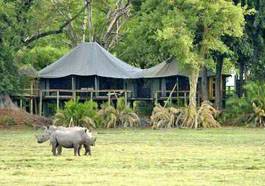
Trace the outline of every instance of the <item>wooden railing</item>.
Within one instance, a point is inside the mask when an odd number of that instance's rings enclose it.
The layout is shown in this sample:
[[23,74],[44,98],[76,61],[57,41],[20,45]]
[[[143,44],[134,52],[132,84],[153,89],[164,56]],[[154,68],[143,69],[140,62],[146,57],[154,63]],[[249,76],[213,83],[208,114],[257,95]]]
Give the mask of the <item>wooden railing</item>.
[[128,97],[132,97],[132,92],[127,90],[95,90],[91,89],[73,90],[68,90],[54,89],[51,89],[47,90],[40,90],[39,92],[39,96],[40,100],[39,104],[40,116],[42,112],[42,107],[43,99],[48,98],[56,98],[57,110],[60,108],[60,99],[72,99],[76,100],[77,98],[81,99],[100,100],[100,99],[104,100],[108,100],[109,104],[113,99],[118,99],[118,97],[123,96],[125,97],[125,102],[126,106],[127,104]]
[[23,91],[21,92],[23,92],[21,96],[34,96],[32,97],[36,96],[35,97],[39,96],[39,91],[41,90],[37,89],[23,89]]
[[39,90],[39,95],[45,98],[54,98],[58,97],[63,98],[71,98],[76,99],[77,97],[81,99],[89,99],[87,98],[93,99],[106,98],[110,97],[114,99],[120,96],[130,97],[132,96],[132,92],[128,90],[111,90],[113,89],[107,90],[99,90],[89,89],[73,90],[55,89],[50,89],[48,90]]
[[41,97],[39,96],[50,98],[57,97],[58,95],[63,98],[63,97],[68,98],[74,97],[93,98],[108,97],[109,95],[115,98],[115,96],[119,96],[127,94],[127,97],[132,97],[132,91],[126,90],[114,89],[104,90],[84,89],[77,90],[61,89],[41,89],[43,90],[37,89],[24,89],[22,94],[18,95],[21,96],[32,96]]
[[[171,90],[168,90],[164,91],[156,91],[154,97],[154,98],[156,102],[160,100],[165,100],[170,99],[168,100],[170,101],[174,100],[179,101],[183,102],[182,103],[187,105],[189,101],[189,91],[174,91],[172,92]],[[200,95],[198,93],[196,97],[197,103],[200,103],[201,99]],[[171,97],[169,98],[169,97],[171,93]]]
[[[123,96],[125,99],[126,105],[128,100],[135,100],[139,99],[140,100],[145,98],[137,98],[133,97],[132,91],[128,90],[122,90],[124,89],[118,90],[113,89],[111,90],[103,90],[85,89],[77,90],[55,89],[49,89],[45,90],[35,89],[26,89],[23,94],[18,95],[20,101],[20,105],[23,106],[22,102],[25,97],[29,102],[30,112],[33,113],[33,104],[36,103],[34,108],[38,107],[38,111],[41,116],[43,108],[43,99],[56,99],[57,109],[60,109],[60,101],[65,100],[75,99],[86,100],[99,100],[111,102],[111,100],[115,100],[119,97]],[[189,97],[189,91],[173,91],[167,90],[169,91],[156,91],[153,96],[148,100],[157,102],[161,101],[175,101],[178,103],[188,105]],[[201,96],[197,95],[197,102],[200,103],[200,97]],[[170,93],[171,97],[169,98]]]

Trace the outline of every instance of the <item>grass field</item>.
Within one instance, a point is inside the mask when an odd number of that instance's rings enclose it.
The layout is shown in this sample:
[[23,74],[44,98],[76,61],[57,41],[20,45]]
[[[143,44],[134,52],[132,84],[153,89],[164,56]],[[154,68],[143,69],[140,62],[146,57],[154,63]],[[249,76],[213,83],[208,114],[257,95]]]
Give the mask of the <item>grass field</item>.
[[265,185],[265,130],[261,129],[226,128],[222,129],[196,130],[177,129],[167,130],[135,129],[98,130],[97,145],[92,149],[92,157],[87,157],[83,156],[74,158],[72,149],[64,149],[61,157],[53,157],[50,151],[51,149],[48,142],[43,144],[37,144],[34,135],[41,131],[25,130],[0,130],[0,185],[20,185],[24,186],[33,185],[123,185],[197,185]]

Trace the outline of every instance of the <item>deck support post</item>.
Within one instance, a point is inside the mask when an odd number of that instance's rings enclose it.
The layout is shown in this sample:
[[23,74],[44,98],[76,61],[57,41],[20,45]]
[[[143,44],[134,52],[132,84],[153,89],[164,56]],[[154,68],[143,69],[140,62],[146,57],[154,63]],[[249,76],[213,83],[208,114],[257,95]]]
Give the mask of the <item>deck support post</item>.
[[127,108],[128,104],[128,97],[127,90],[125,90],[125,105]]
[[39,115],[42,116],[42,105],[43,97],[42,99],[43,93],[41,89],[40,91],[40,97],[39,110]]
[[179,103],[179,79],[177,75],[176,80],[176,86],[177,84],[176,89],[176,99],[177,97],[176,101],[178,105]]
[[158,103],[158,92],[156,90],[155,95],[155,105],[159,104]]
[[95,88],[95,92],[96,90],[95,94],[96,98],[99,94],[98,95],[99,85],[99,81],[97,76],[95,76],[95,83],[94,81],[95,85],[94,84]]
[[20,108],[22,111],[23,107],[23,100],[20,96]]
[[31,97],[30,100],[30,114],[33,114],[33,97]]
[[166,90],[166,80],[164,77],[161,82],[161,95],[162,97],[166,97],[167,96],[166,93],[167,95]]
[[34,105],[33,109],[34,107],[34,114],[38,114],[38,107],[37,98],[33,98],[33,103]]
[[108,105],[111,105],[111,93],[109,91],[107,95],[108,95]]
[[72,77],[72,96],[74,101],[76,101],[76,79],[73,75]]
[[186,107],[188,105],[187,100],[187,92],[185,90],[184,95],[184,101]]
[[60,97],[59,94],[59,90],[57,90],[57,97],[56,95],[57,100],[56,98],[57,104],[57,111],[59,111],[60,107],[60,99],[59,101]]
[[93,91],[91,91],[90,94],[90,101],[93,101]]
[[33,114],[33,95],[34,97],[33,93],[34,95],[33,88],[33,81],[31,81],[30,92],[30,114]]
[[73,89],[72,94],[73,100],[76,101],[76,91],[74,90]]

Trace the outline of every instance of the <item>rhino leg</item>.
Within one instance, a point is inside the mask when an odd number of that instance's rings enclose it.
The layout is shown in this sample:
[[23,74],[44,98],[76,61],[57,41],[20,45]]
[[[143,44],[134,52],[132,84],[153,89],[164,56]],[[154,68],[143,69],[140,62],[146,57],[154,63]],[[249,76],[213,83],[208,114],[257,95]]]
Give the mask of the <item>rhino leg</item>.
[[80,156],[78,153],[78,150],[80,146],[81,145],[78,144],[74,145],[74,154],[75,156],[79,155]]
[[78,154],[79,157],[80,155],[80,151],[82,147],[82,145],[80,145],[77,152]]
[[85,151],[85,155],[88,155],[86,154],[91,155],[91,149],[90,145],[84,144]]
[[57,150],[57,155],[61,155],[62,151],[62,146],[60,145],[58,145]]
[[52,152],[55,157],[56,155],[56,144],[52,144]]

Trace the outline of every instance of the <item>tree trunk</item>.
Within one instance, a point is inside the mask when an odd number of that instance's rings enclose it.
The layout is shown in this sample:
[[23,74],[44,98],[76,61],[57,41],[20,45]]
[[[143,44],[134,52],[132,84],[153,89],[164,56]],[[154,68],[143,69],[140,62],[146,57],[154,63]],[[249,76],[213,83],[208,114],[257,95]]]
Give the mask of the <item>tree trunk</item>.
[[12,101],[9,95],[6,94],[2,95],[4,94],[0,94],[0,109],[6,108],[9,109],[17,110],[19,109]]
[[216,109],[221,110],[223,107],[222,101],[223,103],[222,96],[223,96],[222,91],[222,76],[223,62],[223,58],[222,56],[218,58],[216,62],[216,73],[215,90],[215,103]]
[[92,20],[92,0],[87,0],[87,6],[88,20],[88,26],[89,38],[89,42],[92,42],[93,40],[93,35]]
[[204,66],[202,69],[202,74],[201,85],[202,101],[204,101],[208,100],[208,85],[207,72],[207,68]]
[[[86,8],[84,12],[83,29],[82,27],[83,30],[82,41],[83,42],[87,41],[86,40],[86,32],[87,22],[88,18],[87,11],[88,8]],[[87,0],[84,0],[84,5],[87,6]]]
[[244,79],[244,64],[245,63],[241,62],[239,64],[239,71],[240,69],[239,76],[239,80],[238,95],[240,97],[242,97],[243,93],[243,89]]
[[198,80],[199,76],[199,69],[193,69],[189,77],[190,90],[189,95],[189,103],[188,110],[186,116],[186,117],[183,123],[184,127],[193,128],[197,128],[197,114],[196,103],[197,85]]

